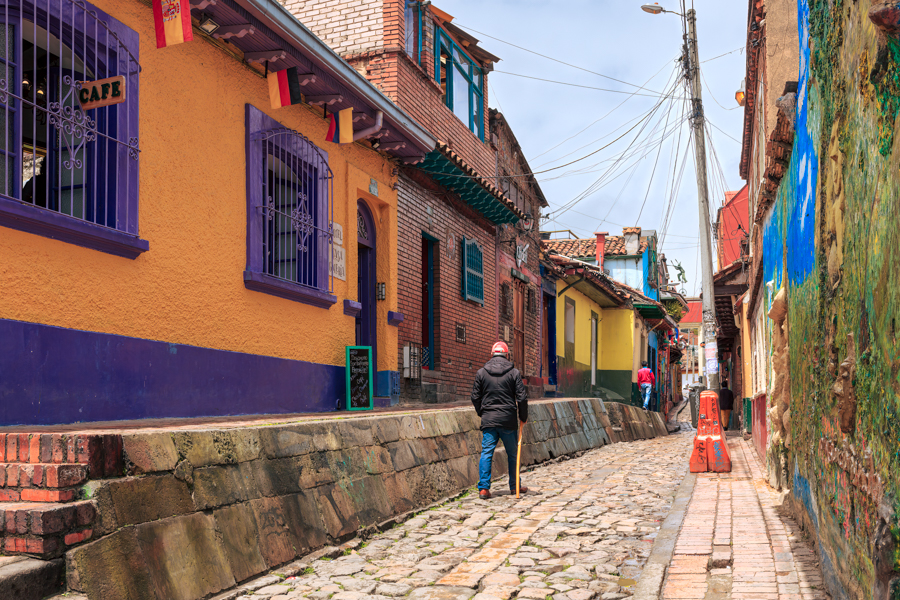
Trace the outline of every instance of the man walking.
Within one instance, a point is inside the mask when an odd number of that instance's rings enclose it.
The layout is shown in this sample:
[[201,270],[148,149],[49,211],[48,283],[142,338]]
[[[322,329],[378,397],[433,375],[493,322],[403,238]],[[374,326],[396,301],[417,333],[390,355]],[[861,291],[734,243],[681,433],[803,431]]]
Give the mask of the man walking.
[[638,383],[643,401],[643,409],[648,411],[652,388],[655,384],[655,376],[652,370],[648,368],[648,364],[647,361],[642,361],[642,367],[638,372]]
[[[480,499],[490,499],[490,493],[492,462],[494,452],[499,440],[503,442],[508,458],[510,491],[515,494],[517,454],[517,431],[519,426],[523,426],[527,420],[527,393],[520,373],[509,360],[509,351],[506,343],[498,342],[492,347],[492,358],[476,374],[471,398],[477,414],[481,419],[481,429],[483,434],[482,451],[479,468],[480,479],[478,485]],[[526,487],[520,486],[520,493],[528,492]]]
[[718,394],[720,414],[720,424],[727,432],[733,407],[734,399],[734,394],[728,387],[728,381],[723,381],[722,386]]

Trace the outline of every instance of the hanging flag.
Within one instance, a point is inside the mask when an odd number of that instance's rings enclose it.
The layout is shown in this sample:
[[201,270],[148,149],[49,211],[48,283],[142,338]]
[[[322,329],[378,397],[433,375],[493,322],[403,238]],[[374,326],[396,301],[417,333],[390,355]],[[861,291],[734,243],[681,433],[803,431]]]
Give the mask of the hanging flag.
[[278,108],[301,103],[302,99],[301,92],[301,87],[299,79],[299,72],[296,66],[276,72],[271,72],[267,75],[271,103],[273,108]]
[[326,136],[326,141],[341,144],[348,144],[353,142],[353,108],[348,108],[339,111],[337,114],[329,114],[330,124],[328,132]]
[[163,48],[168,46],[193,40],[189,0],[153,0],[153,10],[157,44],[157,48]]

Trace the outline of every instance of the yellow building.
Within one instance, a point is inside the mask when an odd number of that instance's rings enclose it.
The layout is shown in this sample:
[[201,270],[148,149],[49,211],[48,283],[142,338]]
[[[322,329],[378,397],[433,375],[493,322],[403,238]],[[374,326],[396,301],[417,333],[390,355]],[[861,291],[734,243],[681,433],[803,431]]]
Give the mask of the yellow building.
[[[373,355],[371,394],[385,404],[397,395],[397,234],[396,161],[416,162],[433,149],[436,141],[273,0],[191,3],[192,41],[158,48],[152,6],[140,0],[52,1],[63,6],[58,19],[34,7],[47,0],[10,0],[5,34],[14,41],[0,56],[12,76],[0,93],[0,121],[8,124],[11,136],[0,144],[5,177],[0,186],[0,405],[0,425],[331,410],[346,405],[345,347],[370,345]],[[353,144],[326,141],[333,114],[352,107]],[[267,75],[273,71],[289,84],[279,98],[296,104],[273,109]],[[79,107],[79,86],[120,103]],[[163,2],[173,19],[181,3]]]

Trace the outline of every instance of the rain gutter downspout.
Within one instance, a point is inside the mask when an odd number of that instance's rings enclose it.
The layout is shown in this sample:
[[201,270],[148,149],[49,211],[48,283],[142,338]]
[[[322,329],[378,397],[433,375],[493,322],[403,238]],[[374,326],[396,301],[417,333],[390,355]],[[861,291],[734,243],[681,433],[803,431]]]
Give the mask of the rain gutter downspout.
[[437,139],[396,105],[363,76],[346,62],[323,41],[316,36],[284,7],[274,0],[235,0],[235,2],[264,20],[277,34],[310,54],[311,58],[340,82],[348,86],[363,99],[386,114],[389,120],[407,135],[427,153],[436,148]]
[[381,130],[383,123],[383,111],[377,110],[375,117],[375,125],[354,133],[353,140],[356,141],[367,138]]

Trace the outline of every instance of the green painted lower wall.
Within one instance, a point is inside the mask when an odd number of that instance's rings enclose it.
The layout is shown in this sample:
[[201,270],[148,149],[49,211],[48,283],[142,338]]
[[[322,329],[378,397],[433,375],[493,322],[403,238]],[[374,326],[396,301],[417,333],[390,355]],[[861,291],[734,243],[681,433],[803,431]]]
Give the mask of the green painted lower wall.
[[622,397],[621,403],[632,404],[632,385],[631,381],[632,375],[631,370],[598,370],[598,384]]

